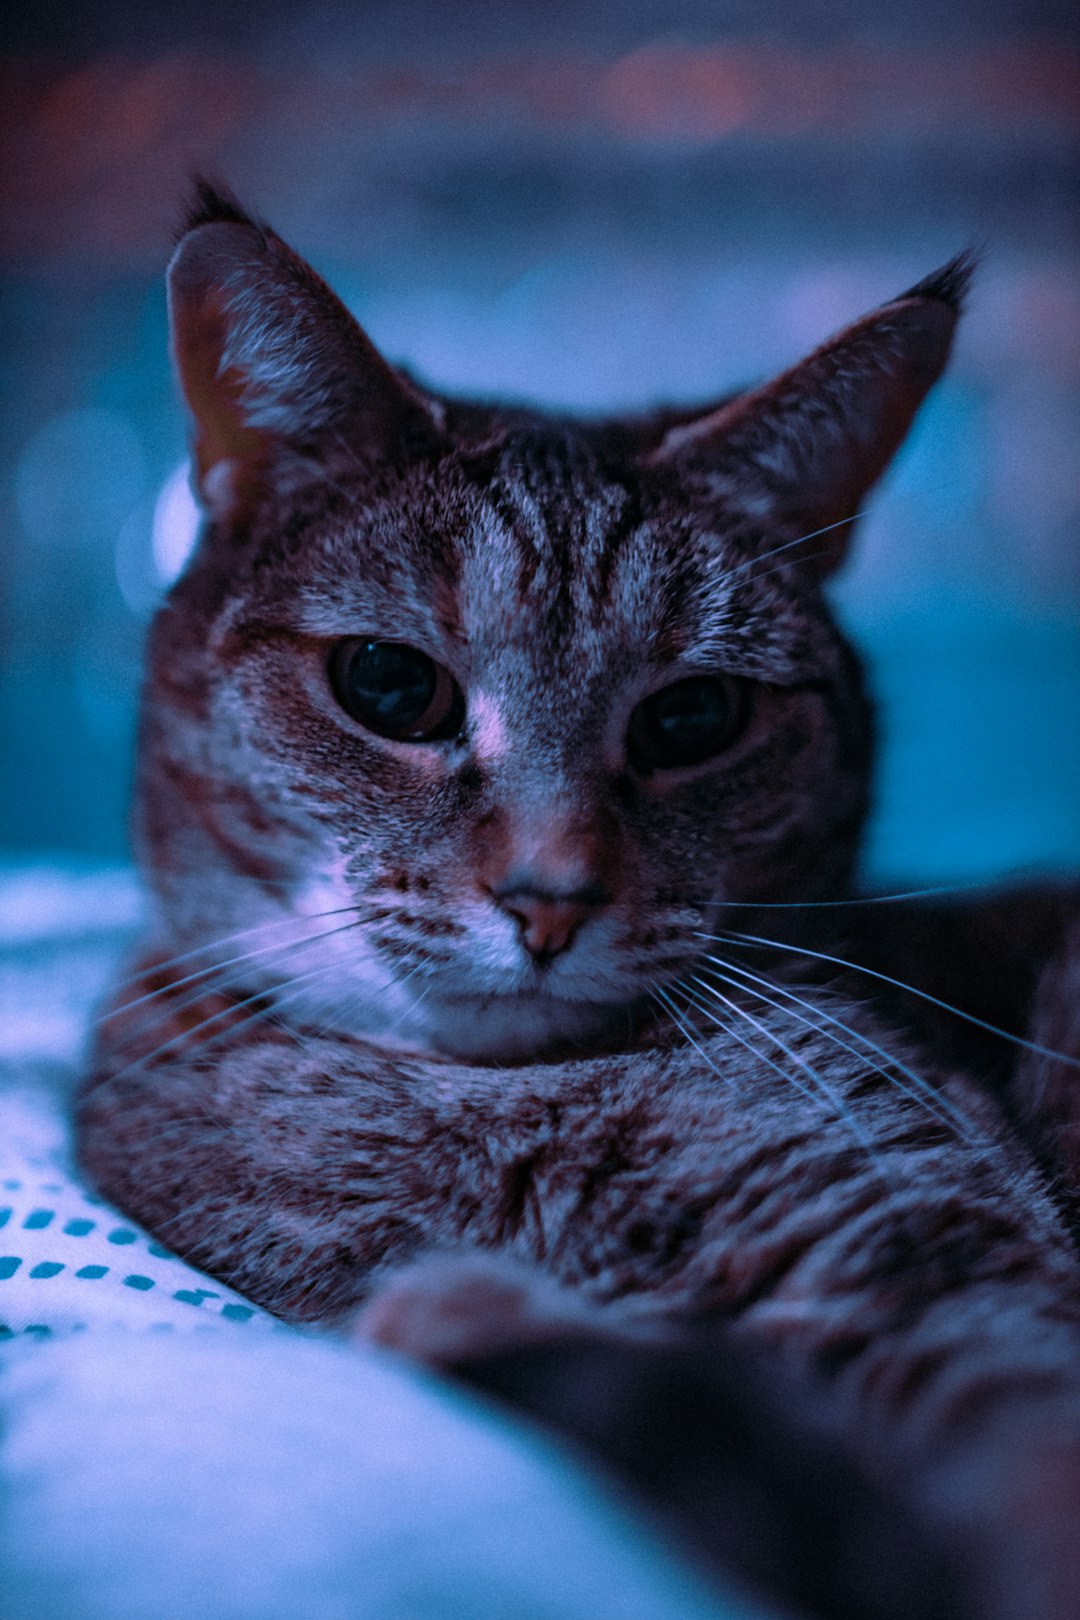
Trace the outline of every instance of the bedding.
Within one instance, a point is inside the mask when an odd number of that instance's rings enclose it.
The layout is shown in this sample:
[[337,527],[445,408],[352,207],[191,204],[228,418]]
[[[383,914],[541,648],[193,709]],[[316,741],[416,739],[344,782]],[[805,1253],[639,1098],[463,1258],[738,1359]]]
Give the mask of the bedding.
[[139,917],[140,895],[129,872],[24,865],[0,870],[0,1620],[605,1620],[768,1620],[749,1597],[707,1589],[634,1511],[549,1440],[393,1357],[284,1327],[224,1286],[192,1269],[82,1187],[71,1165],[65,1115],[93,1010]]

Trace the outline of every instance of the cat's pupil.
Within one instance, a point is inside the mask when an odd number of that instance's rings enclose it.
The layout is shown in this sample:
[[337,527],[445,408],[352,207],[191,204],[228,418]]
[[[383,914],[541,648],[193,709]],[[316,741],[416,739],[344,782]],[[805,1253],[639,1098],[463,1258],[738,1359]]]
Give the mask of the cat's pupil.
[[406,741],[429,741],[452,734],[447,727],[459,706],[460,693],[449,674],[423,651],[404,644],[371,640],[349,640],[338,645],[331,659],[331,678],[340,703],[353,718],[379,735]]
[[373,717],[396,728],[413,725],[421,719],[433,696],[436,682],[434,662],[413,648],[387,643],[371,642],[358,649],[350,662],[349,683],[354,700],[367,709]]
[[740,725],[744,708],[737,683],[724,677],[690,677],[661,690],[640,703],[631,716],[628,741],[632,760],[643,770],[686,768],[712,757],[733,741]]

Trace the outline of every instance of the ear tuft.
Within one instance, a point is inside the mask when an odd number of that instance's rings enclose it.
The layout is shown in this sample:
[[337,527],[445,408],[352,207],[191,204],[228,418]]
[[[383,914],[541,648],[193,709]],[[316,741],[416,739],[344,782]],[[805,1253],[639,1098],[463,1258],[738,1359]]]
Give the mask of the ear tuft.
[[775,523],[801,529],[816,542],[814,552],[792,553],[791,562],[811,561],[822,575],[841,562],[852,525],[864,500],[905,437],[922,402],[947,363],[959,314],[977,259],[969,249],[907,291],[848,326],[792,368],[761,387],[733,399],[696,420],[677,423],[645,458],[646,464],[677,464],[690,476],[722,477],[769,510]]
[[245,225],[265,235],[266,228],[263,223],[248,213],[225,184],[219,180],[202,174],[193,176],[191,196],[176,235],[177,243],[188,233],[205,224],[218,223],[229,223]]
[[920,281],[893,302],[898,302],[902,299],[919,299],[934,300],[944,303],[957,315],[963,313],[972,278],[980,263],[981,255],[975,248],[967,248],[958,254],[946,264]]

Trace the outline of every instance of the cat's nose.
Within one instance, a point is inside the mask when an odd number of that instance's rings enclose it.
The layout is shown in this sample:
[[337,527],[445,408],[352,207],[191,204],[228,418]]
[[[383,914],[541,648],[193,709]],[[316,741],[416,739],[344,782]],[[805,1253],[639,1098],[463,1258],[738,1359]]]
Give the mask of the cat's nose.
[[494,890],[495,897],[501,908],[518,921],[522,943],[538,965],[544,965],[570,947],[581,925],[610,900],[610,894],[599,885],[590,885],[566,894],[550,893],[525,885]]

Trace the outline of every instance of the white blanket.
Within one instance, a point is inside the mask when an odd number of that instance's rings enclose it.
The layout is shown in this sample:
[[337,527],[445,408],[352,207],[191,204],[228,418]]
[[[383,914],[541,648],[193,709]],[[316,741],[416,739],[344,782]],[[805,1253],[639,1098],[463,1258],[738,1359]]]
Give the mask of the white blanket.
[[605,1620],[762,1620],[762,1612],[741,1596],[709,1593],[610,1492],[540,1436],[392,1358],[285,1328],[217,1282],[195,1272],[81,1187],[71,1168],[65,1118],[93,1007],[138,916],[139,893],[127,872],[0,869],[0,1212],[0,1508],[0,1617],[4,1620]]

